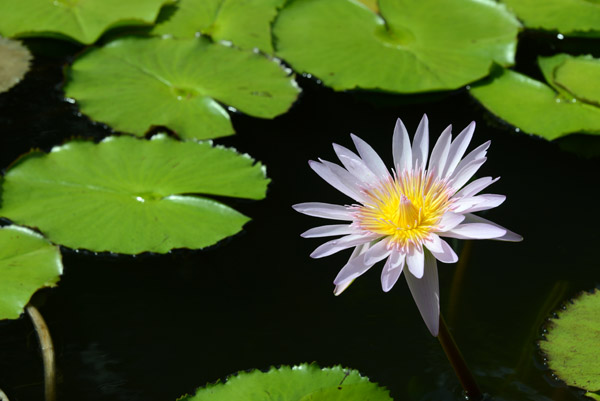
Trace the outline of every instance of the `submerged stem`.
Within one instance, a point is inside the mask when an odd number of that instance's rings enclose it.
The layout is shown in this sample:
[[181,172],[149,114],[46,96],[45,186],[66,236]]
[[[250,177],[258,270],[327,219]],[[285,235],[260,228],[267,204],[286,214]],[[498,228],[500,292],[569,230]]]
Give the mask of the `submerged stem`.
[[476,382],[474,377],[470,371],[445,322],[441,314],[440,315],[440,324],[438,338],[442,347],[466,394],[469,401],[479,401],[483,399],[483,396]]
[[52,341],[48,327],[39,311],[32,305],[28,303],[26,310],[32,321],[36,331],[40,344],[44,367],[45,397],[45,401],[56,401],[56,377],[54,351]]

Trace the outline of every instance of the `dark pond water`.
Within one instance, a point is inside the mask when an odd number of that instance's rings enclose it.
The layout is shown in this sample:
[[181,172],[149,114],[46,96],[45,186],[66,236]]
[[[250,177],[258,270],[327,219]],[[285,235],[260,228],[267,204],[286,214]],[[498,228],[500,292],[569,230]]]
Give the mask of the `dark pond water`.
[[[579,147],[593,154],[600,149],[599,139],[578,136],[553,143],[519,133],[495,119],[462,90],[444,95],[401,97],[379,94],[334,93],[311,80],[299,78],[304,93],[288,114],[270,121],[233,115],[237,135],[216,141],[248,153],[267,165],[271,182],[266,200],[254,202],[232,200],[227,202],[253,219],[240,234],[204,251],[178,250],[167,255],[113,256],[63,250],[65,272],[57,288],[41,292],[43,312],[54,338],[60,375],[59,400],[168,401],[240,370],[315,361],[324,366],[340,364],[356,369],[389,389],[395,400],[462,400],[460,387],[436,339],[429,335],[403,279],[387,295],[380,290],[380,267],[373,268],[340,296],[334,298],[332,281],[350,254],[346,252],[315,261],[307,256],[321,241],[301,239],[299,233],[323,221],[295,213],[289,205],[306,201],[348,202],[308,168],[307,160],[319,157],[334,159],[331,141],[350,146],[350,131],[364,138],[389,162],[391,158],[391,136],[396,117],[402,118],[412,134],[424,112],[430,117],[432,143],[447,124],[453,123],[456,133],[474,119],[478,125],[472,147],[492,139],[489,158],[479,175],[503,176],[490,190],[509,196],[504,204],[484,215],[526,237],[520,244],[486,241],[452,244],[461,251],[461,265],[440,265],[441,309],[481,386],[494,400],[582,400],[581,393],[554,380],[536,351],[545,319],[569,297],[600,285],[597,247],[599,158],[586,158],[565,149]],[[82,48],[49,40],[27,40],[36,57],[33,69],[22,83],[0,97],[0,153],[2,169],[31,147],[47,149],[72,137],[103,138],[111,131],[78,115],[76,107],[61,100],[62,65]],[[28,319],[0,322],[0,386],[13,401],[41,400],[43,396],[43,373],[35,334]],[[539,75],[532,66],[536,54],[554,54],[567,45],[575,55],[591,48],[584,42],[568,42],[534,35],[524,38],[519,51],[520,69]]]

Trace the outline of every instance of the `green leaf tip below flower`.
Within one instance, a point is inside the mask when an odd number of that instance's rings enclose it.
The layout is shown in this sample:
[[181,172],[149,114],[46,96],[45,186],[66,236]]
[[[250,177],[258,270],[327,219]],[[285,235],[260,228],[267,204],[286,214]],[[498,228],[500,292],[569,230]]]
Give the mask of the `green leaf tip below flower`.
[[227,378],[225,382],[213,384],[197,390],[196,394],[183,396],[177,401],[269,401],[273,400],[290,401],[392,401],[387,390],[369,381],[367,377],[361,376],[358,371],[337,366],[326,368],[321,368],[314,363],[295,366],[274,367],[266,372],[255,370],[248,372],[240,372]]
[[60,251],[58,247],[54,245],[37,233],[27,228],[12,225],[0,228],[0,319],[16,319],[22,314],[32,295],[40,288],[53,286],[58,282],[63,269]]
[[557,376],[569,385],[597,393],[600,392],[600,346],[600,324],[598,320],[600,313],[600,291],[596,289],[591,293],[584,293],[570,302],[565,309],[557,312],[557,318],[551,319],[548,325],[548,332],[545,339],[539,342],[541,350],[546,354],[548,361],[548,366],[555,372]]
[[37,227],[53,242],[73,248],[131,254],[135,254],[147,251],[163,253],[175,248],[204,248],[240,231],[249,218],[220,202],[210,199],[210,195],[236,198],[257,199],[264,198],[269,180],[266,176],[264,167],[248,156],[223,147],[213,147],[210,142],[176,141],[164,135],[157,135],[148,141],[128,136],[110,137],[97,144],[86,141],[73,141],[55,148],[48,154],[35,153],[35,157],[24,157],[7,171],[2,185],[3,197],[0,215],[24,225]]
[[66,38],[86,44],[94,43],[106,29],[126,25],[149,25],[154,22],[162,5],[173,2],[169,0],[88,0],[84,1],[74,0],[21,0],[17,1],[9,0],[0,0],[0,34],[7,36],[45,36]]
[[276,54],[291,64],[296,71],[310,73],[335,90],[361,89],[408,93],[455,89],[486,76],[494,62],[504,66],[513,64],[519,23],[501,4],[486,0],[399,1],[395,0],[379,0],[377,13],[358,1],[344,0],[297,0],[288,2],[278,15],[273,27]]
[[69,69],[65,92],[68,97],[76,100],[82,112],[95,120],[109,125],[115,130],[142,136],[154,126],[164,126],[172,130],[182,139],[206,139],[232,135],[234,131],[225,105],[252,116],[262,118],[273,118],[287,111],[298,96],[300,90],[289,71],[281,66],[279,62],[256,52],[242,50],[234,47],[212,42],[206,38],[177,39],[171,38],[145,38],[127,37],[113,41],[101,48],[92,49],[78,58]]

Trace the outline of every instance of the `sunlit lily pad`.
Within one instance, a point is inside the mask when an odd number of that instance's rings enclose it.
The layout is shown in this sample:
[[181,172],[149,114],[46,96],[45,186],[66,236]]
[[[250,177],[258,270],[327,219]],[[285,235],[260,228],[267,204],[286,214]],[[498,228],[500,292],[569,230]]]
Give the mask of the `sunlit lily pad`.
[[39,228],[52,242],[70,247],[130,254],[135,254],[147,251],[163,253],[175,248],[203,248],[240,231],[249,218],[221,203],[206,197],[212,195],[253,199],[263,199],[268,182],[263,166],[246,155],[240,155],[233,150],[192,141],[180,142],[158,134],[148,141],[126,136],[108,138],[97,144],[85,141],[74,141],[53,149],[49,154],[33,153],[25,157],[8,170],[4,179],[0,215],[20,224]]
[[25,74],[29,69],[32,56],[28,49],[19,42],[14,40],[0,37],[0,93],[8,90],[22,80]]
[[277,13],[277,9],[283,5],[284,0],[179,0],[176,5],[166,7],[161,15],[165,19],[153,29],[153,33],[161,35],[171,35],[177,37],[194,37],[199,33],[209,36],[216,41],[223,40],[230,41],[236,46],[246,49],[258,48],[267,53],[273,53],[271,41],[271,24]]
[[296,71],[309,73],[336,90],[360,88],[409,93],[457,88],[488,75],[493,62],[503,65],[513,65],[519,23],[502,5],[490,0],[461,0],[417,1],[379,0],[379,15],[360,2],[349,0],[296,0],[290,2],[280,11],[273,28],[275,39],[276,54],[289,62]]
[[594,0],[502,0],[523,22],[526,27],[537,29],[552,30],[556,30],[564,34],[581,33],[585,32],[600,35],[600,3]]
[[58,281],[63,269],[59,248],[48,241],[39,234],[26,228],[15,226],[0,227],[0,320],[18,318],[23,312],[32,295],[40,288],[54,286]]
[[554,70],[554,82],[559,86],[566,90],[579,100],[585,102],[594,104],[596,106],[600,106],[600,60],[589,56],[583,56],[575,57],[567,56],[565,60]]
[[600,393],[600,342],[600,322],[598,318],[600,314],[600,291],[594,289],[594,293],[585,293],[572,301],[565,310],[558,311],[558,317],[551,320],[546,337],[546,341],[540,341],[539,345],[547,357],[549,367],[555,372],[557,376],[569,385],[584,389],[594,394],[597,400]]
[[103,32],[110,28],[125,25],[148,25],[154,22],[162,5],[171,1],[168,0],[25,0],[0,0],[0,34],[7,36],[58,36],[67,37],[85,44],[89,44],[95,42]]
[[525,132],[538,135],[550,140],[572,133],[600,134],[600,108],[578,101],[565,99],[564,95],[558,93],[546,84],[510,70],[503,70],[494,77],[476,85],[471,88],[471,94],[489,110],[497,116]]
[[173,130],[182,138],[206,139],[229,135],[234,132],[228,113],[222,103],[254,117],[272,118],[287,111],[298,95],[299,89],[295,82],[278,62],[251,51],[246,51],[216,43],[204,38],[193,39],[126,38],[110,42],[106,47],[91,50],[76,60],[68,72],[69,78],[65,88],[66,95],[76,100],[82,112],[94,119],[107,124],[116,130],[142,136],[153,126],[165,126]]
[[314,364],[304,364],[293,367],[286,366],[279,368],[271,368],[267,373],[256,370],[249,372],[241,372],[228,378],[226,382],[213,385],[198,389],[196,394],[182,397],[177,401],[270,401],[274,400],[285,401],[391,401],[388,391],[374,383],[370,382],[367,377],[361,376],[358,371],[344,368],[338,366],[330,368],[320,368]]

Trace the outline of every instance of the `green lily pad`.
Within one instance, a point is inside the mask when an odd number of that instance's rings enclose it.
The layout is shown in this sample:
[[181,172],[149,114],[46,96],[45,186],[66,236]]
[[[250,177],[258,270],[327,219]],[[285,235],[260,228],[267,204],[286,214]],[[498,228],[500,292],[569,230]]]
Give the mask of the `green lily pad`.
[[207,142],[181,142],[159,134],[149,141],[127,136],[107,138],[98,144],[85,141],[75,141],[55,148],[48,154],[33,153],[23,158],[7,171],[4,179],[0,215],[20,224],[39,228],[52,242],[74,248],[135,254],[147,251],[164,253],[174,248],[204,248],[240,231],[249,218],[221,203],[203,196],[210,195],[256,199],[264,198],[268,181],[264,167],[246,155],[241,155],[230,149],[212,146]]
[[404,93],[454,89],[488,75],[492,64],[513,65],[519,23],[502,5],[490,0],[461,0],[417,1],[379,0],[379,15],[360,2],[349,0],[292,0],[280,11],[273,28],[277,54],[291,64],[296,71],[310,73],[335,90],[356,89],[376,89]]
[[278,10],[286,0],[256,0],[252,1],[242,0],[179,0],[178,5],[165,7],[165,11],[161,15],[169,15],[164,19],[155,27],[152,32],[159,35],[170,35],[176,37],[194,37],[199,33],[206,35],[217,41],[223,40],[230,41],[236,46],[245,49],[257,48],[269,54],[274,53],[271,41],[271,24],[275,17]]
[[576,101],[575,96],[563,87],[555,82],[555,69],[564,63],[567,58],[572,57],[567,54],[558,54],[550,57],[538,57],[538,64],[546,81],[557,93],[561,99],[568,102],[572,102]]
[[23,79],[24,76],[29,69],[32,56],[28,49],[18,41],[0,37],[0,93],[7,91]]
[[592,33],[596,35],[600,35],[600,3],[593,0],[502,0],[519,18],[523,22],[525,26],[529,28],[549,30],[556,30],[564,34],[578,34],[584,32]]
[[569,57],[554,70],[554,80],[558,86],[563,87],[576,97],[578,100],[600,106],[600,59],[593,58],[592,56],[581,56],[577,57]]
[[585,293],[572,301],[565,310],[558,310],[558,318],[551,319],[545,341],[540,341],[539,344],[542,350],[547,356],[549,366],[561,380],[565,381],[568,385],[578,387],[594,393],[600,392],[600,338],[600,323],[598,319],[600,315],[600,291],[596,290],[591,293]]
[[197,390],[195,395],[182,396],[178,401],[270,401],[274,400],[285,401],[391,401],[388,391],[374,383],[370,382],[367,377],[361,376],[358,371],[343,368],[339,366],[328,368],[320,368],[315,364],[304,364],[291,367],[271,368],[267,373],[256,370],[249,372],[241,372],[228,378],[226,382],[208,386]]
[[556,92],[546,84],[510,70],[503,70],[492,78],[473,86],[470,90],[471,94],[489,110],[497,116],[525,132],[538,135],[550,140],[572,133],[600,134],[600,108],[582,102],[565,100],[564,96]]
[[142,136],[153,126],[165,126],[173,130],[182,138],[206,139],[229,135],[234,133],[228,113],[220,102],[252,116],[264,118],[272,118],[287,111],[298,95],[299,89],[295,82],[277,61],[271,60],[260,54],[210,42],[207,38],[187,39],[135,38],[131,37],[113,41],[104,47],[91,50],[76,60],[68,72],[69,79],[65,88],[66,95],[76,100],[82,112],[94,119],[107,124],[120,131]]
[[51,36],[66,37],[85,44],[89,44],[95,42],[103,32],[110,28],[126,25],[149,25],[154,22],[162,5],[170,1],[166,0],[20,0],[0,0],[0,34],[7,36]]
[[54,286],[58,281],[63,269],[59,248],[48,241],[39,234],[26,228],[15,226],[0,227],[0,319],[16,319],[22,314],[32,295],[40,288]]

